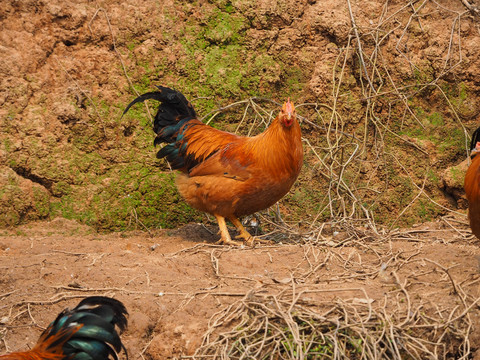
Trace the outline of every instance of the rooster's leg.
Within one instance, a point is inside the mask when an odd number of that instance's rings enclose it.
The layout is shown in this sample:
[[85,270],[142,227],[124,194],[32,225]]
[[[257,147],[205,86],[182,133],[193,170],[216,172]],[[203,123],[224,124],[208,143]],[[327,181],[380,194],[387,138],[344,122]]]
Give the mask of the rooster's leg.
[[243,238],[247,245],[251,246],[255,246],[254,245],[255,242],[266,243],[270,244],[271,243],[269,240],[265,240],[254,237],[245,229],[240,221],[237,217],[233,216],[229,216],[229,220],[232,222],[239,232],[239,235],[236,236],[236,238]]
[[248,244],[246,245],[253,246],[254,244],[254,237],[245,229],[240,221],[237,217],[233,216],[229,216],[229,219],[239,232],[239,235],[236,236],[237,239],[242,239]]
[[226,225],[225,218],[222,216],[214,214],[217,220],[219,226],[221,237],[217,244],[232,245],[244,245],[240,242],[239,242],[232,240],[228,231],[228,229]]

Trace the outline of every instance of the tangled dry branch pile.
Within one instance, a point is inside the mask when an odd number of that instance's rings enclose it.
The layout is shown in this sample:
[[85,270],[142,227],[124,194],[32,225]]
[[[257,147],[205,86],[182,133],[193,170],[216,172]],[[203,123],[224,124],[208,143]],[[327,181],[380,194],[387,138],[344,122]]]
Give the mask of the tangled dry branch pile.
[[[478,306],[480,299],[471,295],[471,291],[479,281],[468,276],[459,280],[453,265],[448,268],[430,259],[421,256],[420,251],[393,251],[386,241],[383,245],[373,239],[372,244],[362,244],[362,250],[345,258],[337,248],[327,247],[321,252],[316,245],[305,245],[305,258],[309,259],[309,269],[298,270],[287,279],[277,280],[275,289],[269,284],[257,286],[240,299],[213,315],[201,346],[193,356],[180,358],[207,359],[211,358],[232,359],[413,359],[429,358],[434,359],[467,359],[472,355],[470,341],[473,322],[472,313]],[[368,281],[378,278],[385,288],[383,298],[375,300],[369,296]],[[431,299],[419,297],[415,292],[416,287],[428,283],[432,274],[436,274]],[[336,276],[327,279],[318,276],[318,270],[326,266],[336,269]],[[212,251],[216,276],[223,277],[218,260],[219,254]],[[456,297],[457,306],[448,305],[440,300],[447,297]],[[356,286],[349,285],[353,278]]]
[[[192,358],[251,359],[381,359],[430,358],[434,359],[459,358],[467,358],[470,354],[469,336],[471,324],[468,318],[468,308],[461,313],[441,314],[435,317],[424,314],[421,307],[409,309],[409,313],[402,317],[386,309],[390,299],[386,299],[381,309],[374,309],[369,298],[354,298],[350,301],[338,300],[328,307],[320,307],[307,297],[316,291],[314,290],[297,293],[286,292],[276,295],[264,295],[257,293],[251,293],[211,319],[210,332],[205,335],[203,345]],[[215,334],[217,327],[234,324],[233,329]],[[361,294],[364,289],[345,289],[349,291],[356,290]]]
[[[375,26],[358,28],[349,0],[348,5],[352,27],[347,46],[340,51],[333,69],[332,103],[328,106],[324,104],[314,104],[317,115],[317,120],[326,131],[327,146],[316,146],[304,141],[319,163],[319,171],[329,183],[327,198],[319,213],[327,211],[332,219],[339,223],[354,219],[362,218],[368,222],[372,229],[376,229],[375,220],[378,216],[378,210],[385,211],[384,207],[376,207],[389,193],[391,186],[388,180],[397,175],[408,179],[416,193],[388,227],[392,229],[397,222],[420,197],[446,212],[456,212],[433,200],[425,190],[430,165],[427,151],[409,138],[400,134],[404,127],[418,125],[427,133],[425,126],[418,118],[412,104],[415,99],[425,95],[425,90],[438,92],[444,100],[444,108],[451,112],[465,136],[465,155],[467,149],[468,135],[460,118],[439,82],[462,63],[462,47],[460,28],[462,19],[469,11],[459,12],[447,9],[435,1],[409,1],[397,9],[386,2]],[[409,38],[415,38],[415,27],[422,28],[422,21],[433,13],[438,13],[446,19],[451,19],[451,30],[448,36],[447,47],[438,52],[444,57],[431,60],[431,73],[425,73],[425,60],[414,56],[409,48]],[[362,102],[362,122],[353,136],[347,136],[348,122],[341,114],[340,106],[346,104],[351,93],[345,91],[344,81],[347,74],[357,73],[361,86],[353,97]],[[423,180],[412,173],[405,158],[388,143],[395,144],[396,149],[406,146],[410,153],[408,157],[425,170]],[[400,85],[391,74],[398,72],[397,67],[406,68],[414,76],[407,76]],[[389,54],[393,46],[398,56],[394,58]]]

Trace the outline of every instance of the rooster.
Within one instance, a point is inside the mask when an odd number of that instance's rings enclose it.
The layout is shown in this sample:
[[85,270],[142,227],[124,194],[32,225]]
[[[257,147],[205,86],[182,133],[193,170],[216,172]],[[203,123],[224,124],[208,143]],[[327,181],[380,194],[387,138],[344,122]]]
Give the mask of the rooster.
[[238,238],[244,240],[247,245],[253,246],[255,239],[247,232],[238,218],[270,207],[283,197],[291,188],[298,176],[303,162],[303,152],[300,128],[293,103],[289,99],[284,103],[278,115],[264,132],[254,137],[244,137],[213,128],[199,121],[191,103],[179,92],[166,87],[156,86],[160,90],[140,95],[125,108],[124,115],[134,104],[150,99],[161,101],[154,119],[154,130],[157,135],[153,144],[168,143],[157,154],[158,158],[166,158],[173,169],[179,170],[176,182],[177,188],[188,204],[201,211],[214,215],[218,223],[221,237],[218,244],[242,245],[242,243],[231,239],[225,219],[229,219],[239,232]]
[[126,327],[127,323],[126,317],[127,311],[121,302],[111,298],[99,296],[84,298],[73,310],[64,309],[41,335],[35,346],[28,351],[11,353],[0,356],[0,360],[106,360],[110,358],[118,360],[118,354],[122,349],[126,351],[115,329],[116,324],[121,331]]
[[480,149],[480,127],[473,133],[470,146],[471,154],[470,154],[472,161],[465,176],[464,183],[464,187],[469,206],[469,212],[468,210],[470,226],[473,233],[477,238],[480,238],[480,156],[478,156]]

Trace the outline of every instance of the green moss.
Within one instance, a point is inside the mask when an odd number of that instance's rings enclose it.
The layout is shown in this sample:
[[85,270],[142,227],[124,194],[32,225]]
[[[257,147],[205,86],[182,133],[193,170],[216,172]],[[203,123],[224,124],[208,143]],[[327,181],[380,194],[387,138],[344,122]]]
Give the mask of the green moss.
[[14,157],[9,157],[6,162],[8,167],[12,168],[13,169],[17,168],[18,164],[17,159],[13,158]]
[[464,152],[465,140],[465,136],[463,130],[459,128],[455,128],[448,132],[442,132],[444,136],[442,140],[439,143],[439,148],[440,152],[445,153],[445,155],[449,157],[456,156]]
[[425,199],[419,198],[416,203],[412,206],[412,212],[417,215],[420,220],[421,221],[425,222],[426,221],[432,221],[434,217],[434,216],[438,214],[438,211],[436,207],[432,202],[427,199]]
[[96,220],[91,210],[88,209],[88,205],[84,201],[80,202],[78,198],[81,198],[80,194],[87,195],[83,192],[79,192],[71,195],[66,195],[58,199],[52,200],[50,205],[51,211],[51,217],[55,217],[59,216],[63,217],[67,219],[73,219],[89,225],[95,225]]
[[24,199],[24,195],[22,191],[17,184],[10,184],[2,187],[0,194],[0,206],[4,210],[0,212],[0,226],[10,226],[19,224],[21,218],[20,214],[27,205],[20,199]]
[[451,177],[454,181],[454,183],[458,184],[463,185],[465,174],[466,173],[462,171],[457,167],[452,167],[448,169],[450,170]]
[[230,1],[215,2],[216,7],[207,7],[203,15],[204,21],[201,27],[198,21],[188,20],[183,28],[180,40],[182,47],[182,52],[177,52],[178,59],[173,67],[164,65],[162,72],[164,78],[173,77],[176,84],[186,95],[193,94],[201,99],[195,105],[200,113],[204,107],[208,112],[218,104],[212,96],[219,98],[234,98],[259,95],[270,96],[275,88],[271,86],[281,84],[282,78],[292,79],[288,86],[295,82],[295,90],[300,89],[299,80],[303,75],[298,68],[285,67],[282,62],[267,53],[267,48],[254,52],[247,50],[245,37],[249,22],[234,6]]
[[[431,83],[434,79],[435,81],[435,73],[434,69],[429,61],[424,61],[423,64],[418,64],[413,70],[413,76],[417,83],[417,84],[421,86],[421,85]],[[429,91],[428,89],[425,90]]]
[[303,87],[306,80],[306,77],[302,69],[296,66],[289,66],[284,69],[284,73],[282,76],[285,80],[287,94],[292,94],[301,92]]
[[96,175],[100,175],[105,173],[105,166],[106,168],[105,160],[98,152],[94,151],[95,152],[81,154],[81,156],[77,157],[77,162],[75,163],[79,171],[90,174],[94,176]]
[[434,170],[430,169],[429,169],[427,173],[427,177],[430,182],[436,185],[439,185],[440,183],[440,179],[438,175]]
[[53,184],[52,187],[51,191],[53,196],[59,197],[73,193],[72,192],[72,186],[67,182],[62,180],[58,182]]
[[223,9],[228,13],[232,13],[236,10],[235,9],[231,1],[227,0],[229,1],[225,1],[223,5]]
[[35,218],[45,218],[49,216],[50,210],[50,200],[48,192],[42,188],[38,186],[33,186],[33,206],[36,212]]
[[[97,185],[88,188],[82,187],[72,190],[70,195],[64,195],[52,204],[53,213],[69,219],[75,219],[92,226],[102,231],[109,230],[123,230],[141,223],[150,228],[165,228],[174,227],[187,222],[200,220],[201,214],[190,208],[181,198],[175,186],[173,173],[164,173],[153,167],[146,167],[141,164],[131,163],[121,169],[100,178]],[[81,197],[89,200],[82,202],[76,200]]]
[[246,67],[239,65],[241,60],[240,47],[236,45],[229,45],[223,48],[219,47],[212,47],[205,57],[206,62],[205,73],[208,82],[216,87],[219,92],[233,96],[238,95],[240,90],[243,77],[247,75]]
[[475,101],[475,94],[469,94],[469,90],[465,82],[456,83],[446,82],[440,82],[441,87],[448,99],[453,106],[455,111],[461,118],[468,119],[473,119],[478,113],[478,107]]
[[439,126],[444,126],[445,124],[443,116],[439,113],[437,112],[435,112],[427,116],[427,118],[432,126],[438,127]]
[[139,41],[136,39],[128,39],[125,44],[125,45],[130,52],[130,53],[139,45]]
[[6,178],[1,179],[0,190],[0,216],[0,226],[11,226],[30,221],[47,218],[50,213],[50,195],[46,189],[37,184],[30,184],[18,177],[12,172],[7,172]]
[[106,187],[93,199],[92,204],[100,227],[124,229],[133,222],[140,221],[148,227],[162,228],[175,226],[191,218],[194,213],[180,198],[173,181],[173,174],[159,172],[154,169],[142,168],[134,165],[126,167],[119,176],[119,181]]
[[449,99],[452,104],[458,107],[468,98],[468,90],[466,84],[463,82],[458,83],[442,82],[441,87],[446,95]]
[[7,153],[11,151],[11,140],[9,138],[5,138],[0,145],[1,146],[3,145],[5,152],[7,152]]
[[281,66],[273,57],[267,54],[261,54],[256,56],[254,62],[254,68],[252,72],[253,74],[257,74],[261,80],[271,84],[279,82],[282,71]]
[[241,15],[217,10],[209,17],[203,34],[205,39],[214,44],[236,44],[241,40],[243,31],[246,27],[245,20]]
[[101,130],[98,125],[94,127],[90,127],[79,129],[74,129],[74,135],[72,138],[72,143],[77,149],[88,152],[93,151],[98,148],[98,144],[104,140],[101,134]]
[[425,127],[422,127],[416,122],[405,127],[400,131],[398,131],[399,135],[406,135],[411,138],[419,140],[426,140],[436,145],[436,150],[442,160],[448,161],[452,161],[463,153],[464,149],[465,137],[463,130],[455,124],[447,124],[443,115],[438,112],[427,113],[423,108],[415,107],[416,114],[418,119]]

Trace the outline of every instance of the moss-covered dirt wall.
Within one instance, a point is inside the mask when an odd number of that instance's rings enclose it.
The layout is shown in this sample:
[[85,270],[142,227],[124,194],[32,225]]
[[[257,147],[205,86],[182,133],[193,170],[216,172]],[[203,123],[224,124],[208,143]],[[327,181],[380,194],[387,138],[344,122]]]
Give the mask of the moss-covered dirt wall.
[[[11,226],[30,221],[60,216],[75,219],[101,230],[123,230],[134,226],[173,227],[189,222],[206,220],[204,215],[188,207],[178,195],[168,165],[155,157],[150,113],[154,113],[154,104],[136,106],[122,118],[124,106],[139,93],[153,90],[155,84],[169,85],[183,92],[212,126],[245,134],[260,133],[278,110],[276,103],[292,98],[301,115],[306,158],[300,179],[279,207],[286,221],[304,226],[327,219],[368,218],[390,227],[430,220],[454,210],[463,213],[466,205],[461,190],[469,134],[479,125],[480,65],[479,17],[458,0],[412,2],[370,1],[255,1],[251,0],[213,1],[75,1],[24,1],[8,1],[0,10],[0,227]],[[218,115],[213,110],[252,97]]]

